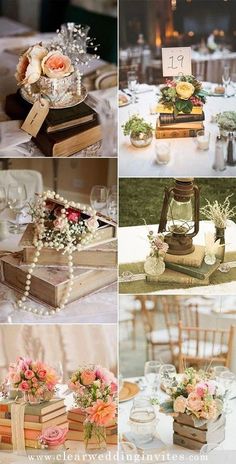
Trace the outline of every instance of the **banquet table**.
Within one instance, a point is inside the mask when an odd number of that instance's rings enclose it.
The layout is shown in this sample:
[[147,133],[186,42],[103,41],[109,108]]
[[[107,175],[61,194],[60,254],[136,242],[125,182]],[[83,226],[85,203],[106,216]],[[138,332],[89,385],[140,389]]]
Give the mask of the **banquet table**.
[[[72,323],[76,322],[81,323],[115,323],[117,319],[117,284],[114,283],[98,291],[68,304],[60,313],[57,313],[53,316],[43,316],[43,318],[34,314],[20,310],[15,309],[16,292],[7,286],[2,282],[0,282],[0,322],[3,323],[7,322],[12,323],[49,323]],[[14,252],[20,251],[19,242],[23,234],[23,230],[20,234],[10,234],[8,238],[0,241],[0,255],[2,254],[1,251]],[[38,303],[32,302],[34,307],[38,307]],[[40,306],[44,307],[41,303]]]
[[[147,236],[148,231],[153,230],[155,234],[158,230],[158,225],[141,225],[143,226],[120,227],[118,232],[119,246],[119,264],[134,263],[145,261],[150,252],[150,248]],[[221,284],[189,288],[187,290],[188,294],[200,295],[205,294],[205,295],[212,294],[235,294],[235,282],[233,281]],[[236,251],[235,239],[236,229],[236,225],[233,221],[229,221],[226,230],[225,238],[226,248],[226,256],[225,260],[227,263],[227,255]],[[193,239],[193,244],[205,245],[205,232],[214,232],[214,227],[210,221],[200,221],[199,233]],[[186,294],[186,289],[173,289],[174,288],[168,290],[168,294]],[[166,293],[166,290],[160,290],[152,294],[159,294]]]
[[141,92],[137,92],[137,103],[127,105],[119,108],[119,170],[120,176],[134,177],[139,176],[145,177],[186,176],[192,175],[193,176],[234,176],[236,172],[236,168],[228,166],[224,171],[216,171],[212,168],[214,160],[215,142],[218,131],[217,123],[211,123],[211,117],[222,111],[235,111],[236,107],[236,96],[227,98],[207,96],[207,102],[204,106],[205,118],[205,127],[211,134],[209,150],[200,151],[197,147],[195,138],[183,138],[169,139],[171,147],[171,161],[166,165],[158,165],[155,160],[155,146],[156,140],[154,136],[152,144],[145,148],[136,148],[130,144],[129,137],[123,135],[122,126],[132,114],[137,113],[148,122],[152,123],[155,129],[157,119],[157,115],[150,115],[150,107],[153,107],[158,100],[158,90],[156,86],[145,86],[145,91]]
[[[158,407],[156,407],[158,421],[157,426],[157,437],[163,442],[159,449],[152,449],[150,443],[146,452],[150,455],[162,454],[156,462],[169,462],[173,461],[180,462],[190,461],[198,462],[197,456],[199,452],[190,450],[173,444],[173,418],[158,411]],[[232,408],[233,412],[226,417],[225,439],[222,444],[223,451],[219,455],[219,462],[214,452],[214,461],[211,461],[209,454],[204,461],[218,463],[222,462],[223,454],[224,452],[224,462],[235,462],[236,451],[235,436],[236,408],[236,386],[235,385],[231,396],[235,398],[230,401],[230,407]],[[124,436],[129,430],[128,422],[130,410],[132,406],[132,399],[119,404],[119,433]],[[148,395],[146,385],[144,378],[129,378],[127,381],[141,384],[144,389],[135,397],[147,397]],[[164,392],[159,389],[158,394],[158,400],[161,402],[165,400],[167,396]],[[171,459],[172,454],[178,457]],[[231,460],[227,460],[230,455],[233,459]],[[152,462],[150,459],[145,462]]]
[[[0,130],[0,157],[14,158],[15,157],[41,157],[45,155],[38,149],[32,141],[30,141],[31,137],[25,132],[20,129],[21,121],[13,125],[15,131],[6,123],[9,119],[5,113],[4,108],[6,96],[17,91],[16,81],[14,75],[20,52],[32,45],[41,41],[45,44],[54,38],[56,34],[50,33],[39,33],[25,37],[17,37],[0,38]],[[116,96],[117,92],[116,88],[103,89],[105,90],[92,91],[88,93],[87,103],[92,107],[102,101],[109,101],[112,108],[116,107]],[[92,59],[88,67],[82,66],[80,70],[85,78],[99,69],[102,69],[107,63],[101,59]],[[73,155],[77,158],[103,156],[99,154],[100,143],[96,143]]]

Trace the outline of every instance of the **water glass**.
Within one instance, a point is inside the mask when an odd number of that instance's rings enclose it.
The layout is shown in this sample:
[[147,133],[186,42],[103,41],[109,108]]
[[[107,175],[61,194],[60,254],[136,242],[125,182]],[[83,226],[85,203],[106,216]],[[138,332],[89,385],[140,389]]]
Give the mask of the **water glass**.
[[132,103],[135,103],[135,91],[137,86],[138,80],[137,73],[134,71],[129,71],[127,74],[127,76],[128,88],[131,93],[131,97]]
[[107,212],[108,216],[114,220],[118,219],[117,218],[117,195],[113,193],[108,196],[107,205]]
[[8,188],[7,197],[7,202],[10,209],[15,213],[16,217],[16,224],[13,228],[12,232],[17,234],[21,232],[21,228],[19,222],[20,214],[26,205],[27,201],[27,193],[26,186],[23,184],[9,184]]
[[230,66],[228,65],[224,65],[222,76],[222,82],[225,89],[225,93],[224,95],[227,99],[228,95],[228,86],[230,82]]
[[166,141],[157,141],[155,145],[156,161],[159,164],[164,164],[162,165],[168,164],[171,158],[171,147],[170,142]]
[[156,396],[160,383],[160,373],[161,363],[158,361],[149,361],[145,363],[144,374],[146,381],[151,388],[152,392],[153,395]]
[[160,378],[161,384],[165,390],[171,387],[173,380],[176,375],[176,369],[174,365],[170,364],[163,364],[160,369]]
[[222,371],[219,377],[220,382],[223,386],[225,389],[225,406],[224,410],[226,414],[230,414],[232,411],[232,410],[229,405],[229,400],[233,383],[235,383],[236,379],[236,377],[234,373],[228,370],[228,371]]
[[154,439],[156,432],[157,419],[156,416],[155,409],[147,398],[138,398],[133,401],[133,405],[131,409],[129,418],[129,422],[131,433],[135,442],[137,446],[149,443]]
[[92,189],[91,191],[90,198],[90,203],[93,209],[94,208],[96,211],[101,212],[102,210],[106,210],[107,207],[108,193],[107,187],[99,185],[95,185]]
[[209,149],[210,139],[210,133],[207,131],[203,129],[204,130],[199,130],[197,133],[197,145],[200,150],[207,150]]

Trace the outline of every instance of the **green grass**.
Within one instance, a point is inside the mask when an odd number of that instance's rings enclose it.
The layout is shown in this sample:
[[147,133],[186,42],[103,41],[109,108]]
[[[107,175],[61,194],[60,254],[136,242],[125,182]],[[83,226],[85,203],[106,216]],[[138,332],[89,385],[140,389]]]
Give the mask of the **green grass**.
[[[119,182],[119,223],[120,227],[142,225],[145,221],[149,224],[154,224],[159,223],[161,209],[162,207],[163,195],[165,186],[173,185],[173,179],[165,178],[122,178]],[[200,206],[204,206],[207,198],[211,202],[215,200],[223,202],[226,196],[233,194],[230,200],[232,206],[236,206],[236,179],[232,178],[200,178],[195,180],[200,189]]]

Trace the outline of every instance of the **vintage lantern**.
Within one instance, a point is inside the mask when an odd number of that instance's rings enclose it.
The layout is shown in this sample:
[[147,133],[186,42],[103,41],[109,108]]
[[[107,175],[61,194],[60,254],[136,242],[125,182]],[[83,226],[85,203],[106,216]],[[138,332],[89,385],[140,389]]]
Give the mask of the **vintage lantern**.
[[198,234],[199,228],[199,189],[195,183],[193,178],[177,178],[175,181],[173,186],[165,189],[165,193],[159,227],[159,233],[165,233],[165,241],[169,246],[168,253],[176,255],[183,255],[191,253],[194,251],[194,246],[191,239]]

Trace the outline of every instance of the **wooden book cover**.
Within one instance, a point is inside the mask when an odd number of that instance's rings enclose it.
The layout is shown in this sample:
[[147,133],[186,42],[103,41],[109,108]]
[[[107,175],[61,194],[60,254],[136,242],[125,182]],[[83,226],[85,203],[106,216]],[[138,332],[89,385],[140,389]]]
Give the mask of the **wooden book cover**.
[[195,245],[194,251],[192,253],[185,255],[174,255],[167,253],[165,257],[165,263],[169,263],[169,262],[183,265],[184,266],[200,267],[202,264],[203,260],[205,256],[205,247],[200,245]]
[[188,123],[202,121],[206,118],[205,117],[203,110],[202,113],[198,114],[185,114],[183,113],[176,115],[173,112],[172,114],[160,113],[159,118],[160,127],[161,126],[177,124],[179,124]]
[[203,285],[209,285],[209,278],[203,279],[205,280],[200,280],[198,279],[185,274],[180,273],[170,269],[165,269],[164,273],[158,277],[152,276],[147,276],[146,279],[147,282],[154,282],[156,281],[160,283],[171,283],[187,285],[194,285],[198,286]]
[[[31,282],[30,296],[37,300],[46,304],[54,308],[58,307],[69,283],[69,277],[68,270],[61,267],[45,267],[39,266],[34,269]],[[116,268],[108,270],[76,267],[74,270],[74,280],[69,302],[80,299],[80,298],[97,291],[117,281],[117,272]],[[0,258],[1,272],[1,279],[4,283],[17,290],[23,292],[25,287],[26,277],[28,270],[28,266],[20,264],[23,258],[10,255]]]
[[202,265],[198,268],[194,267],[186,266],[179,264],[168,262],[166,262],[166,268],[191,276],[197,279],[203,280],[210,277],[218,268],[220,265],[220,260],[216,260],[216,263],[213,265],[209,265],[207,264],[203,261]]

